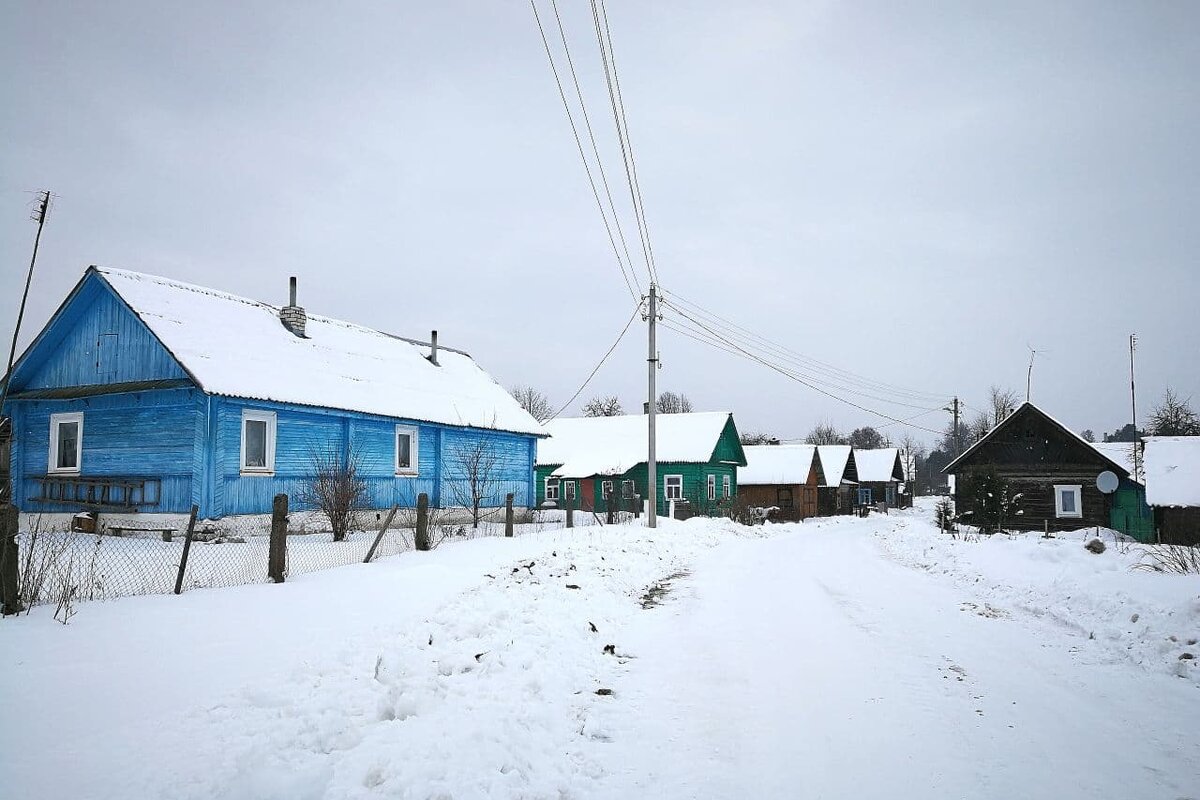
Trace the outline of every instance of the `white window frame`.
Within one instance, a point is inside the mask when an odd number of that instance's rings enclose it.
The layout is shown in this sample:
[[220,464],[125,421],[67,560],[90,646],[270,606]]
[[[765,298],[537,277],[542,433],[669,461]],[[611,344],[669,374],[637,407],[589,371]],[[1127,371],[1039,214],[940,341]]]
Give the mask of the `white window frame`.
[[732,481],[730,475],[724,475],[722,478],[722,483],[723,497],[728,498],[732,496]]
[[606,500],[610,498],[613,492],[614,486],[614,480],[602,480],[602,498]]
[[[276,440],[277,418],[276,412],[250,409],[243,409],[241,418],[240,439],[240,472],[244,475],[273,475],[275,471]],[[262,422],[266,423],[265,441],[265,467],[247,466],[246,434],[247,425],[251,421]]]
[[716,474],[708,474],[706,479],[708,500],[713,501],[717,499],[716,490]]
[[[680,474],[663,475],[663,496],[666,501],[684,499],[683,486],[683,476]],[[673,497],[672,489],[676,490]]]
[[[55,413],[50,415],[50,435],[47,474],[79,474],[82,466],[82,449],[84,416],[83,412],[68,412],[66,413]],[[59,425],[77,423],[75,467],[58,467]]]
[[[396,476],[414,476],[418,474],[419,446],[419,429],[415,426],[397,424],[395,428],[393,439],[394,453],[394,467]],[[409,448],[410,466],[401,466],[399,462],[399,437],[402,433],[409,436],[410,444]]]
[[560,478],[552,476],[545,477],[544,496],[546,500],[551,500],[558,501],[560,497]]
[[[1057,518],[1082,518],[1082,485],[1054,485],[1055,509]],[[1063,510],[1062,495],[1064,491],[1069,491],[1073,493],[1075,497],[1075,508],[1074,512],[1066,512]]]

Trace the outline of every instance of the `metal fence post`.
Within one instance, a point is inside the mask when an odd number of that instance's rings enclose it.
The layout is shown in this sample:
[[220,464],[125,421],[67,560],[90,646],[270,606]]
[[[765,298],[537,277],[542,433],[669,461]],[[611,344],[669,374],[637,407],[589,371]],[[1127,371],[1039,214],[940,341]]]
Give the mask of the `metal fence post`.
[[514,494],[509,492],[506,496],[505,507],[505,537],[514,537]]
[[7,504],[0,507],[0,597],[2,601],[0,611],[5,616],[19,613],[23,608],[20,601],[19,586],[19,549],[17,539],[19,524],[19,512],[15,505]]
[[425,493],[418,494],[416,526],[414,537],[414,546],[417,551],[430,551],[430,545],[428,527],[428,495]]
[[367,553],[364,559],[364,563],[370,563],[382,539],[389,527],[398,510],[398,505],[394,505],[388,514]]
[[288,506],[288,494],[276,494],[273,501],[271,529],[270,534],[268,560],[268,576],[274,583],[281,583],[285,581],[286,561],[286,545]]
[[193,539],[193,534],[199,507],[193,505],[191,511],[178,570],[174,590],[174,594],[178,595],[181,594],[188,559]]

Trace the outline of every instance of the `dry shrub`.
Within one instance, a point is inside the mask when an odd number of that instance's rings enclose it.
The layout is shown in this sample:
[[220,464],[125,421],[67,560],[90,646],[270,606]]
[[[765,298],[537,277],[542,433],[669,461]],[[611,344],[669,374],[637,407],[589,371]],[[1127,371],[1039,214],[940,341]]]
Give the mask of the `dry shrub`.
[[1162,544],[1150,544],[1142,547],[1142,554],[1136,569],[1173,574],[1200,574],[1200,546],[1193,546]]

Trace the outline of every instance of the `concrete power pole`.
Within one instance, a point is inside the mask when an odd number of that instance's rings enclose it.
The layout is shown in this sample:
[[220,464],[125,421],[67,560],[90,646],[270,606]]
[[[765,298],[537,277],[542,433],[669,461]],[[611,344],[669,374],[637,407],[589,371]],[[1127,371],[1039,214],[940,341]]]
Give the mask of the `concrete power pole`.
[[649,505],[647,519],[648,528],[657,528],[657,473],[656,450],[656,372],[658,364],[656,343],[657,304],[656,287],[655,283],[650,283],[648,307],[648,458],[648,491]]

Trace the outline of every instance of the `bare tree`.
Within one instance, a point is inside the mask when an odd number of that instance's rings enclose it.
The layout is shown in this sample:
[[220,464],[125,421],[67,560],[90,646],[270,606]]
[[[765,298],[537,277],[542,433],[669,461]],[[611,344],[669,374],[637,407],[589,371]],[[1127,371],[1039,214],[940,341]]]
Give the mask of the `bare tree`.
[[478,528],[486,508],[495,508],[499,506],[498,498],[501,487],[501,461],[496,442],[486,437],[477,437],[453,446],[448,454],[447,467],[453,477],[448,483],[449,492],[455,504],[470,511],[473,528]]
[[1200,435],[1200,417],[1190,404],[1190,398],[1180,398],[1172,389],[1168,387],[1162,400],[1154,409],[1150,416],[1149,432],[1153,435],[1168,436],[1191,436]]
[[530,386],[516,386],[511,389],[510,393],[526,411],[538,421],[543,423],[555,413],[547,397],[536,389]]
[[867,426],[855,429],[847,438],[847,442],[851,445],[860,449],[876,449],[887,446],[888,442],[886,437],[873,427]]
[[1080,434],[1081,438],[1090,443],[1096,442],[1095,434],[1092,429],[1084,429]]
[[899,443],[899,450],[904,470],[905,480],[914,486],[911,491],[915,493],[915,485],[918,473],[917,469],[918,465],[925,457],[925,447],[913,437],[910,433],[906,433]]
[[656,402],[656,411],[663,414],[690,413],[693,411],[693,406],[689,398],[682,394],[677,394],[670,391],[665,391],[660,394]]
[[991,429],[993,424],[988,414],[983,412],[979,412],[967,423],[965,437],[966,441],[973,444],[981,440]]
[[846,438],[831,422],[824,422],[816,425],[805,438],[806,444],[819,445],[835,445],[848,443]]
[[991,408],[991,412],[989,428],[997,425],[1014,412],[1019,402],[1019,395],[1011,389],[1003,389],[998,386],[994,385],[989,388],[989,401]]
[[345,454],[338,442],[322,446],[312,446],[309,455],[309,475],[302,481],[299,496],[301,502],[320,511],[329,519],[334,541],[344,541],[348,533],[356,524],[356,514],[366,506],[367,488],[365,480],[361,477],[362,461],[358,452],[352,448]]
[[590,400],[583,408],[584,415],[588,417],[602,417],[623,415],[625,413],[620,403],[619,399],[615,396],[608,396],[604,397],[597,397]]
[[775,437],[767,433],[761,432],[744,432],[739,434],[740,443],[744,446],[751,445],[763,445],[778,444],[779,440]]

